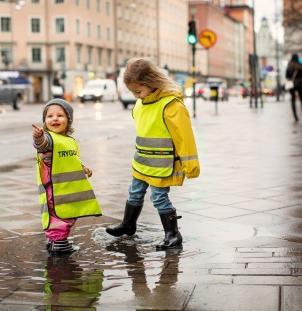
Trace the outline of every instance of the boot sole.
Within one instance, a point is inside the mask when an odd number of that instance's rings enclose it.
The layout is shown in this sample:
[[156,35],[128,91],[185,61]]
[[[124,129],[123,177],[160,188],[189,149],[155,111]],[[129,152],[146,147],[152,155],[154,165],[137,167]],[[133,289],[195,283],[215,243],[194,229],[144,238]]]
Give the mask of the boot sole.
[[166,246],[162,245],[164,246],[158,246],[157,244],[156,249],[157,251],[161,250],[176,249],[182,248],[182,242],[176,244],[171,246]]
[[124,232],[120,234],[121,233],[115,233],[110,230],[111,229],[109,229],[107,227],[105,231],[109,234],[115,237],[120,237],[124,235],[131,236],[133,236],[135,234],[136,230],[132,233],[133,232],[128,233],[130,232]]

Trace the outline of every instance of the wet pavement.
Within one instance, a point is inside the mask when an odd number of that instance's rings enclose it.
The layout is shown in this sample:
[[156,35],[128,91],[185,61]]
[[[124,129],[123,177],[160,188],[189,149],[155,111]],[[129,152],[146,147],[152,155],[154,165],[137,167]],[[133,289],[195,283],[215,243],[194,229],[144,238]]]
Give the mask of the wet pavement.
[[[49,257],[45,249],[45,239],[40,227],[40,218],[34,175],[34,151],[31,145],[31,123],[40,121],[41,106],[23,106],[19,112],[4,109],[0,115],[0,310],[182,310],[229,311],[300,311],[302,307],[302,139],[302,125],[292,122],[289,104],[268,101],[262,109],[250,109],[247,102],[236,100],[219,104],[219,114],[215,115],[214,103],[197,101],[197,118],[192,120],[202,166],[201,178],[186,181],[185,186],[171,188],[171,198],[182,218],[179,225],[184,241],[182,250],[155,252],[155,244],[164,236],[160,220],[147,194],[137,233],[132,238],[114,238],[105,234],[105,226],[121,220],[131,174],[129,164],[133,151],[134,131],[130,111],[125,111],[119,103],[89,104],[83,105],[75,104],[75,135],[79,140],[83,162],[94,170],[94,174],[91,180],[104,212],[102,217],[79,219],[72,232],[71,238],[81,249],[68,257]],[[192,109],[190,101],[187,108]]]

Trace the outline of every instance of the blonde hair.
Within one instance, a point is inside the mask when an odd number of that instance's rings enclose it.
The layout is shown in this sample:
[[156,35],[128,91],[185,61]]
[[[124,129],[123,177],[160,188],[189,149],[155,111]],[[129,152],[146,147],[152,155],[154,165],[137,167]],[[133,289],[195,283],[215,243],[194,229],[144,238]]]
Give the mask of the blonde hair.
[[181,89],[179,85],[169,77],[165,74],[155,65],[149,60],[145,58],[131,58],[127,63],[126,69],[124,75],[124,81],[127,86],[132,83],[135,83],[146,86],[152,89],[158,89],[162,92],[168,93],[170,92],[174,93],[176,92],[181,93]]

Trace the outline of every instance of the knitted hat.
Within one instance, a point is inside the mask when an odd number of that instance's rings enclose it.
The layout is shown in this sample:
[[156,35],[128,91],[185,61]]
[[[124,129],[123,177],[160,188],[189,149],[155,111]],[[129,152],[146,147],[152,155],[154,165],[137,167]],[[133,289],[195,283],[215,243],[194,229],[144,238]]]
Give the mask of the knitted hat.
[[70,123],[70,125],[73,121],[73,109],[71,105],[66,101],[62,99],[58,98],[56,98],[47,102],[45,106],[44,105],[43,116],[43,122],[45,122],[46,113],[49,106],[54,105],[58,105],[63,108],[66,113],[67,116]]

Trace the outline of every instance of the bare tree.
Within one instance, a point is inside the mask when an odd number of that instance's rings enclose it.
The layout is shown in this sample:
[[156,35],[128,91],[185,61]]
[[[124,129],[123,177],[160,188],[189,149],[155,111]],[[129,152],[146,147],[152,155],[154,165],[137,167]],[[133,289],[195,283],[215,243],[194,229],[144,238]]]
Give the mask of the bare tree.
[[285,32],[285,47],[288,52],[297,52],[301,51],[302,33],[302,0],[284,0],[283,17],[283,24]]

